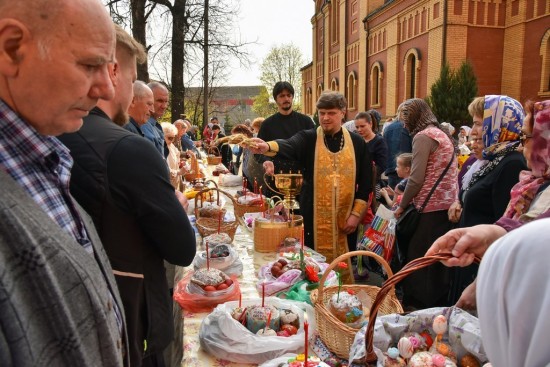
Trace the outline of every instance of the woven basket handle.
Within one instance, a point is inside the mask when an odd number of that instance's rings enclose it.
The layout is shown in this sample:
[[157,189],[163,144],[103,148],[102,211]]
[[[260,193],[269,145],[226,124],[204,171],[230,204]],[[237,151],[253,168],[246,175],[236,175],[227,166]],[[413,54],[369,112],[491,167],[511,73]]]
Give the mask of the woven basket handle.
[[211,146],[209,147],[208,148],[207,153],[210,154],[217,156],[221,155],[220,154],[220,152],[217,146]]
[[204,180],[205,189],[208,185],[208,184],[212,183],[216,189],[218,189],[218,185],[214,180],[210,179],[209,179],[205,181]]
[[[320,302],[323,300],[324,285],[331,271],[337,267],[340,262],[344,262],[350,258],[354,256],[367,256],[375,259],[385,270],[389,277],[393,277],[393,273],[388,263],[380,256],[372,252],[368,251],[352,251],[341,255],[329,264],[329,267],[325,271],[319,283],[317,301]],[[392,291],[394,291],[392,286]],[[352,272],[352,269],[349,270]]]
[[[215,191],[217,194],[217,200],[216,202],[219,208],[220,204],[220,193],[221,193],[227,196],[231,200],[232,200],[232,196],[228,193],[218,188],[217,184],[213,181],[208,179],[205,183],[205,184],[210,182],[214,183],[215,187],[207,187],[198,192],[195,197],[195,211],[197,211],[198,205],[197,206],[198,202],[199,196],[201,200],[201,206],[202,208],[203,198],[203,194],[204,194],[211,191]],[[198,216],[197,214],[196,212],[196,216]]]
[[[389,277],[384,283],[377,295],[372,305],[367,329],[365,337],[366,357],[366,362],[370,363],[378,361],[373,348],[373,337],[375,324],[378,311],[385,297],[389,291],[394,289],[395,285],[414,272],[435,263],[455,257],[450,253],[441,253],[436,255],[423,257],[413,260],[407,264],[398,272],[394,275]],[[479,264],[480,260],[477,256],[474,261],[474,262]]]

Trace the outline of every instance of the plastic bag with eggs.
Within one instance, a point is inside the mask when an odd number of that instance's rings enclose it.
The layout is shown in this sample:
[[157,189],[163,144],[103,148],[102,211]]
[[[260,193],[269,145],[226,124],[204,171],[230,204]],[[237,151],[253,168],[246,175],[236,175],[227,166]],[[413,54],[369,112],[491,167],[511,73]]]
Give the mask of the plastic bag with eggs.
[[[303,325],[304,315],[306,313],[309,324],[309,335],[311,341],[316,330],[315,313],[314,308],[305,303],[282,299],[274,297],[267,297],[264,304],[274,306],[280,309],[289,309],[298,315],[300,320],[300,327],[297,334],[288,337],[272,336],[260,336],[252,333],[231,316],[232,311],[238,306],[238,302],[228,302],[219,305],[202,322],[199,332],[200,346],[208,353],[215,356],[223,356],[224,360],[240,363],[260,364],[289,353],[299,354],[303,352],[305,338]],[[252,299],[242,300],[242,307],[246,307],[261,304],[261,299]]]

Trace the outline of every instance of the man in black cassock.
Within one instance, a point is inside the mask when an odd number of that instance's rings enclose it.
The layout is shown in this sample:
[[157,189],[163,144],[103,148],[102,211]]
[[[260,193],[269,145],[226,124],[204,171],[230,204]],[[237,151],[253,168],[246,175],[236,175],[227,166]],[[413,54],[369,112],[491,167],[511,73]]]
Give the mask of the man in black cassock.
[[[371,157],[364,141],[359,135],[350,133],[340,126],[346,111],[346,99],[341,93],[328,91],[322,94],[317,103],[319,114],[320,127],[301,131],[288,139],[279,139],[267,142],[259,138],[253,139],[258,147],[251,149],[253,153],[298,162],[304,178],[300,200],[301,212],[304,218],[305,236],[305,243],[327,257],[328,262],[344,253],[355,249],[355,243],[348,243],[347,235],[354,234],[367,208],[368,197],[371,191]],[[273,170],[265,170],[269,174],[273,174]]]

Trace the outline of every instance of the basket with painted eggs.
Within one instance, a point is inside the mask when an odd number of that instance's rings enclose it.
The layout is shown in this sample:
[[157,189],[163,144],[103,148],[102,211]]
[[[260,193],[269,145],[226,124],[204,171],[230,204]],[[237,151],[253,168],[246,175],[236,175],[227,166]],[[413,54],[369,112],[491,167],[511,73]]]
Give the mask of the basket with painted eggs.
[[[346,285],[342,283],[342,270],[338,268],[345,266],[353,256],[365,256],[373,258],[383,267],[389,276],[393,275],[391,268],[383,258],[370,251],[352,251],[340,256],[330,263],[319,283],[319,289],[311,292],[310,297],[315,309],[319,335],[322,341],[330,351],[340,358],[348,358],[350,348],[357,332],[369,319],[369,307],[381,288],[372,285],[354,284]],[[396,296],[394,287],[390,287],[388,296],[379,305],[381,313],[386,314],[399,313],[403,312],[402,306]],[[325,286],[325,282],[333,269],[339,273],[340,279],[339,285]]]
[[438,367],[481,367],[487,360],[482,346],[478,318],[463,310],[455,307],[438,307],[420,310],[405,314],[399,314],[381,315],[381,307],[385,299],[396,284],[412,273],[435,263],[450,258],[452,254],[437,254],[439,255],[419,258],[410,262],[394,275],[389,277],[380,289],[371,307],[369,323],[362,328],[356,335],[349,352],[349,358],[354,364],[381,367],[404,367],[408,366],[417,367],[431,366]]

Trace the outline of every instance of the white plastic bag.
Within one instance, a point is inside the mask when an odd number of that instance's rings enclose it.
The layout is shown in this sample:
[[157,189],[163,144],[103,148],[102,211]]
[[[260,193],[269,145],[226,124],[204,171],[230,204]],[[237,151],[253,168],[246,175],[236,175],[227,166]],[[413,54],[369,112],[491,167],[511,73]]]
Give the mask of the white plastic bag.
[[[316,330],[315,313],[314,308],[305,303],[282,299],[274,297],[267,297],[264,304],[274,306],[280,309],[290,309],[300,317],[300,327],[297,334],[289,337],[271,336],[267,337],[255,335],[231,317],[232,310],[238,306],[238,302],[233,301],[218,305],[203,321],[200,327],[199,336],[201,347],[208,353],[215,356],[221,356],[225,359],[233,362],[259,364],[290,353],[298,354],[303,353],[305,337],[303,326],[304,314],[308,315],[310,342]],[[261,304],[261,299],[242,300],[242,307],[246,307]]]
[[[383,367],[382,360],[382,352],[387,351],[389,347],[398,342],[400,337],[407,331],[421,332],[427,329],[431,330],[431,326],[435,317],[439,315],[445,315],[448,321],[448,332],[443,336],[443,341],[448,342],[451,347],[457,356],[461,357],[467,352],[471,353],[477,358],[483,362],[487,360],[481,341],[481,336],[479,326],[479,320],[475,317],[463,310],[455,307],[447,308],[439,307],[415,311],[407,315],[391,314],[377,317],[374,332],[374,350],[378,357],[378,362],[377,367]],[[356,335],[350,350],[350,360],[357,361],[365,358],[365,334],[367,326],[364,326]]]
[[238,175],[228,174],[220,174],[218,179],[218,183],[220,186],[227,187],[231,187],[238,186],[242,185],[242,176]]
[[[237,253],[232,246],[228,245],[227,246],[229,249],[229,256],[225,257],[215,258],[210,258],[209,265],[210,267],[222,270],[225,274],[230,275],[241,276],[243,269],[243,265]],[[206,268],[207,264],[206,257],[206,251],[201,251],[196,253],[193,263],[194,269],[197,270],[202,268]]]

